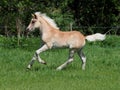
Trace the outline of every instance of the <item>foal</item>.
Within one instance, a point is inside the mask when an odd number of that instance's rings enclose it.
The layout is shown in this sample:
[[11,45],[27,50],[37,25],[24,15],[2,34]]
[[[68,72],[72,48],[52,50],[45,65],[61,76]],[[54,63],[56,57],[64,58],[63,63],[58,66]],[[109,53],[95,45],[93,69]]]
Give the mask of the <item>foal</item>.
[[40,30],[42,37],[41,37],[44,43],[44,44],[40,49],[36,50],[35,54],[34,55],[27,68],[30,69],[36,59],[37,60],[41,63],[44,64],[46,64],[46,62],[40,58],[39,54],[46,50],[51,49],[54,47],[68,47],[69,49],[69,55],[68,60],[57,68],[57,70],[62,70],[64,68],[75,59],[73,59],[75,53],[77,52],[82,61],[82,69],[85,70],[86,60],[86,58],[83,52],[82,53],[82,48],[83,48],[85,44],[85,40],[92,41],[100,40],[101,41],[105,39],[105,35],[99,33],[87,36],[85,36],[79,32],[77,31],[68,31],[66,32],[60,31],[53,19],[52,19],[45,14],[39,13],[41,12],[37,12],[33,14],[32,13],[32,17],[31,21],[26,30],[28,31],[32,31],[36,28],[38,28]]

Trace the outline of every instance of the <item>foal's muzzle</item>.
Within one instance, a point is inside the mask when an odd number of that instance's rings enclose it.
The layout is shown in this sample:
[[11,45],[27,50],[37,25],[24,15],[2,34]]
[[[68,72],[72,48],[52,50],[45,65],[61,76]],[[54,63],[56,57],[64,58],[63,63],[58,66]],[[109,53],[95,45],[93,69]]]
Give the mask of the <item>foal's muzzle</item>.
[[25,33],[25,35],[28,35],[29,31],[29,28],[26,28]]
[[26,32],[29,32],[29,28],[26,28]]

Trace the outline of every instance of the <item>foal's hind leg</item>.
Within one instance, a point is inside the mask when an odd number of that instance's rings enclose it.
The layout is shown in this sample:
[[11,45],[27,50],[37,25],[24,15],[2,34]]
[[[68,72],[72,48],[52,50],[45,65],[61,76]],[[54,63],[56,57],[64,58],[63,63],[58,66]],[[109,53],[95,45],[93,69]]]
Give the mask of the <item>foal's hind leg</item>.
[[86,58],[83,52],[82,53],[82,49],[81,48],[78,52],[78,54],[82,61],[82,70],[85,70],[86,62]]
[[67,61],[63,64],[58,67],[57,70],[62,70],[64,68],[73,61],[73,59],[75,51],[76,50],[72,49],[69,51],[69,56],[68,61]]
[[47,50],[48,48],[48,46],[46,44],[44,45],[39,49],[37,50],[36,51],[34,55],[27,68],[30,69],[36,59],[37,59],[40,63],[45,64],[47,63],[41,59],[39,55],[40,53]]

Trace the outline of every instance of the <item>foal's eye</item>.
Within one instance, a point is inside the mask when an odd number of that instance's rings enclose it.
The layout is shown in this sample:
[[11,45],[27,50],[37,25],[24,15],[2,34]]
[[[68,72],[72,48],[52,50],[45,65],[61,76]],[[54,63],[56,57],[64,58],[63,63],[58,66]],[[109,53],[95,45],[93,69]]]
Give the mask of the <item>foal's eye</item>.
[[34,22],[36,21],[32,21],[32,24],[36,23]]

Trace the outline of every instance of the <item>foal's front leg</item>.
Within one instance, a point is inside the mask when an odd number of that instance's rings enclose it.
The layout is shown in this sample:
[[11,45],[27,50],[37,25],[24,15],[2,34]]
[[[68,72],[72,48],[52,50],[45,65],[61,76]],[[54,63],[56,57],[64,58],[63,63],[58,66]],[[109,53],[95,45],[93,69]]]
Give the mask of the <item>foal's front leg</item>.
[[48,48],[48,46],[46,44],[44,45],[39,49],[37,50],[36,51],[32,59],[27,67],[29,70],[33,64],[35,60],[38,60],[40,63],[45,64],[46,64],[46,62],[40,58],[39,54],[42,52],[47,50]]

